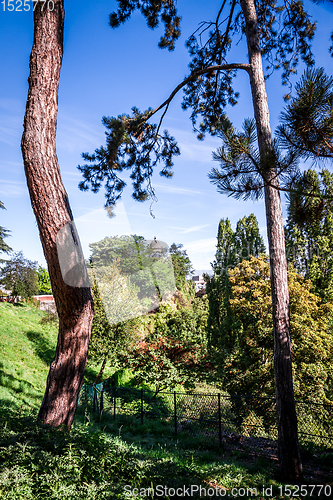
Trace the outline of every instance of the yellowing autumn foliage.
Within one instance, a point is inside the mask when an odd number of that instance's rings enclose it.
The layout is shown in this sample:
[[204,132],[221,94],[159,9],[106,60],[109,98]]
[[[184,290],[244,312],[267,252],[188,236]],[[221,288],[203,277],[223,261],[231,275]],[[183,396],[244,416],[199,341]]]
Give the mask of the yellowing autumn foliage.
[[[270,293],[270,272],[268,259],[263,256],[243,261],[229,273],[229,278],[231,290],[230,309],[226,322],[229,339],[221,337],[221,354],[223,358],[224,388],[231,393],[242,393],[262,395],[274,395],[273,345],[272,322],[272,303]],[[323,401],[333,400],[333,350],[332,319],[333,304],[329,303],[322,305],[320,299],[311,292],[311,283],[307,281],[291,267],[288,274],[290,301],[292,349],[295,397],[300,398],[310,398]]]

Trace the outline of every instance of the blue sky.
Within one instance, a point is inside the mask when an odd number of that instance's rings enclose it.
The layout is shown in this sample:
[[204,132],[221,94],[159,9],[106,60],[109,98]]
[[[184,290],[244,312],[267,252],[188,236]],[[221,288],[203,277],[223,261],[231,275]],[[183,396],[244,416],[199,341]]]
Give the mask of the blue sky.
[[[158,200],[153,206],[154,220],[149,213],[149,202],[141,203],[132,200],[130,181],[116,210],[117,215],[113,220],[108,218],[104,209],[104,193],[80,192],[77,186],[82,177],[76,166],[83,163],[80,153],[93,151],[105,143],[104,127],[101,123],[102,116],[113,116],[129,112],[134,105],[142,109],[158,106],[188,72],[189,57],[184,46],[185,40],[197,27],[200,21],[213,19],[219,5],[218,1],[207,0],[203,11],[202,2],[185,0],[177,2],[182,18],[182,35],[172,53],[157,47],[161,31],[148,29],[142,16],[136,12],[126,24],[113,31],[108,25],[108,16],[116,7],[116,1],[96,0],[73,0],[65,2],[65,23],[64,56],[60,82],[57,142],[57,151],[64,184],[67,190],[85,254],[89,255],[88,245],[107,236],[137,233],[151,240],[154,236],[167,243],[182,243],[192,261],[195,269],[209,269],[214,258],[217,229],[220,218],[229,218],[234,227],[240,218],[251,213],[257,216],[261,231],[266,241],[265,211],[264,202],[238,201],[218,193],[206,176],[214,164],[210,154],[221,144],[218,139],[207,138],[200,143],[192,131],[188,113],[180,109],[181,95],[177,96],[170,107],[163,126],[178,140],[182,156],[175,158],[174,176],[170,181],[154,173],[153,184]],[[0,10],[0,199],[8,209],[0,211],[0,225],[12,230],[7,242],[16,251],[22,250],[26,257],[46,265],[26,185],[20,147],[23,120],[28,87],[29,59],[33,36],[32,12],[11,12]],[[333,61],[328,54],[329,36],[333,26],[333,8],[310,4],[309,9],[318,24],[316,39],[313,45],[317,66],[324,66],[330,74]],[[238,105],[227,112],[236,126],[240,127],[244,119],[253,115],[247,74],[239,73],[234,83],[241,95]],[[278,123],[278,116],[284,105],[280,74],[276,73],[268,80],[267,89],[273,131]],[[241,41],[229,62],[247,62],[245,45]]]

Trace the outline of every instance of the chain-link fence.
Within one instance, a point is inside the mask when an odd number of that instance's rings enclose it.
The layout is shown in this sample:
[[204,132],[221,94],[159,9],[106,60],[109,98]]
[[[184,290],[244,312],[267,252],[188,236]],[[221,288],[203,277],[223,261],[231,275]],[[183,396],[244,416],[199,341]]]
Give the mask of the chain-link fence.
[[[88,412],[96,413],[104,418],[126,421],[126,417],[134,418],[142,424],[149,419],[157,420],[167,426],[169,434],[178,437],[204,438],[208,442],[224,446],[229,444],[241,450],[252,449],[264,449],[269,450],[270,455],[276,455],[277,441],[276,413],[275,398],[270,397],[240,396],[226,396],[219,393],[215,394],[164,392],[155,393],[147,390],[111,386],[101,384],[97,385],[85,386],[81,390],[79,405]],[[298,417],[299,440],[301,445],[328,448],[333,448],[333,405],[327,405],[313,402],[297,401],[296,406]]]

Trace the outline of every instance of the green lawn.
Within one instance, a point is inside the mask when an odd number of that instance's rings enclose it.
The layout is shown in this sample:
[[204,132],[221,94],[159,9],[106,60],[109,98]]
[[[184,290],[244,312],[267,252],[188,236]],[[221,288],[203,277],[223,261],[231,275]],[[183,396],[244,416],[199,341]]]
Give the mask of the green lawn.
[[32,305],[20,303],[18,304],[0,303],[0,350],[1,354],[0,363],[0,400],[9,402],[13,406],[22,405],[32,407],[39,407],[44,393],[49,366],[54,356],[57,338],[57,327],[50,323],[41,323],[42,319],[47,315]]

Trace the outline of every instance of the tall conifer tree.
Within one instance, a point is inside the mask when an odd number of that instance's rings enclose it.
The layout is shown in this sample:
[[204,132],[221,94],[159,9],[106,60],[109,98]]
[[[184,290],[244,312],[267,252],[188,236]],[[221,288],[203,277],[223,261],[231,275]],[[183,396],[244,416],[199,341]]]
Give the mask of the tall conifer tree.
[[212,277],[205,275],[206,283],[206,290],[209,302],[208,333],[209,342],[211,350],[217,354],[218,362],[221,362],[220,355],[221,342],[226,348],[233,343],[233,331],[231,327],[232,319],[232,314],[229,303],[230,295],[230,285],[228,272],[245,260],[265,254],[265,247],[263,239],[260,234],[257,220],[254,214],[250,214],[250,216],[244,217],[238,221],[235,232],[232,229],[229,219],[221,219],[218,226],[217,243],[217,247],[214,261],[212,265],[214,273]]
[[[61,270],[57,245],[57,235],[66,226],[70,228],[69,236],[78,252],[78,257],[82,259],[73,222],[73,218],[67,194],[62,181],[56,151],[56,135],[58,100],[58,90],[63,51],[64,0],[54,0],[54,10],[50,10],[38,2],[34,9],[34,37],[30,60],[30,75],[28,79],[29,87],[21,146],[27,183],[32,206],[36,218],[45,257],[47,263],[54,297],[59,319],[59,330],[58,341],[55,357],[51,364],[44,396],[38,417],[45,423],[55,426],[64,425],[70,428],[73,421],[86,365],[93,313],[93,303],[90,287],[70,286],[64,282]],[[71,256],[66,254],[68,262]]]
[[[233,87],[233,78],[238,70],[246,71],[249,76],[255,121],[253,125],[246,123],[247,135],[234,135],[235,143],[238,148],[233,162],[224,161],[222,173],[215,170],[210,178],[218,184],[221,191],[240,197],[259,196],[264,194],[270,259],[275,354],[274,360],[279,438],[279,453],[282,475],[297,481],[302,475],[297,432],[297,421],[293,394],[287,265],[280,195],[279,175],[292,171],[295,166],[295,157],[280,158],[272,138],[263,67],[263,57],[267,65],[267,72],[282,68],[283,83],[287,83],[301,57],[307,65],[313,63],[310,44],[314,34],[315,27],[304,7],[303,1],[296,0],[272,2],[268,0],[222,0],[215,20],[202,23],[200,29],[189,38],[187,44],[191,56],[190,75],[173,90],[168,99],[154,110],[149,109],[141,113],[137,108],[133,108],[133,117],[122,115],[117,118],[103,118],[104,122],[109,130],[107,137],[107,148],[97,149],[93,155],[84,154],[84,158],[93,164],[80,167],[84,177],[81,188],[97,191],[100,187],[103,179],[107,180],[107,204],[115,202],[123,186],[117,175],[122,170],[134,166],[138,176],[132,175],[141,200],[155,196],[150,181],[152,167],[160,160],[164,161],[162,175],[171,176],[171,156],[178,152],[174,141],[167,133],[159,134],[161,123],[152,126],[148,121],[153,114],[163,109],[162,119],[170,103],[179,90],[184,89],[185,95],[182,107],[192,109],[191,118],[194,126],[200,116],[199,139],[207,132],[214,135],[232,128],[224,112],[225,106],[236,104],[238,96]],[[172,50],[179,35],[179,18],[174,1],[155,0],[131,2],[121,0],[118,11],[110,15],[110,25],[115,27],[126,21],[136,9],[141,10],[151,28],[155,28],[161,20],[166,28],[159,45]],[[227,56],[232,44],[232,40],[238,33],[243,33],[246,39],[248,62],[229,62]],[[258,143],[258,155],[254,157],[249,154],[254,141]]]
[[[78,236],[75,227],[67,193],[62,181],[56,151],[56,134],[58,103],[58,89],[63,54],[64,0],[53,0],[53,9],[38,1],[34,7],[34,36],[30,59],[30,75],[28,79],[29,85],[21,146],[28,188],[50,277],[52,289],[59,317],[59,332],[55,358],[51,364],[44,396],[39,415],[42,422],[55,426],[66,425],[69,429],[73,421],[86,365],[93,317],[93,300],[87,277]],[[164,176],[170,169],[170,153],[177,154],[179,151],[173,140],[166,134],[162,153],[165,160]],[[145,193],[140,189],[141,170],[133,163],[130,167],[134,181],[134,197],[139,200],[145,199]],[[64,280],[60,263],[61,259],[73,272],[73,279]],[[124,183],[116,176],[111,176],[110,189],[122,190]],[[147,132],[154,135],[154,129],[150,128]],[[121,134],[121,127],[117,132]]]

